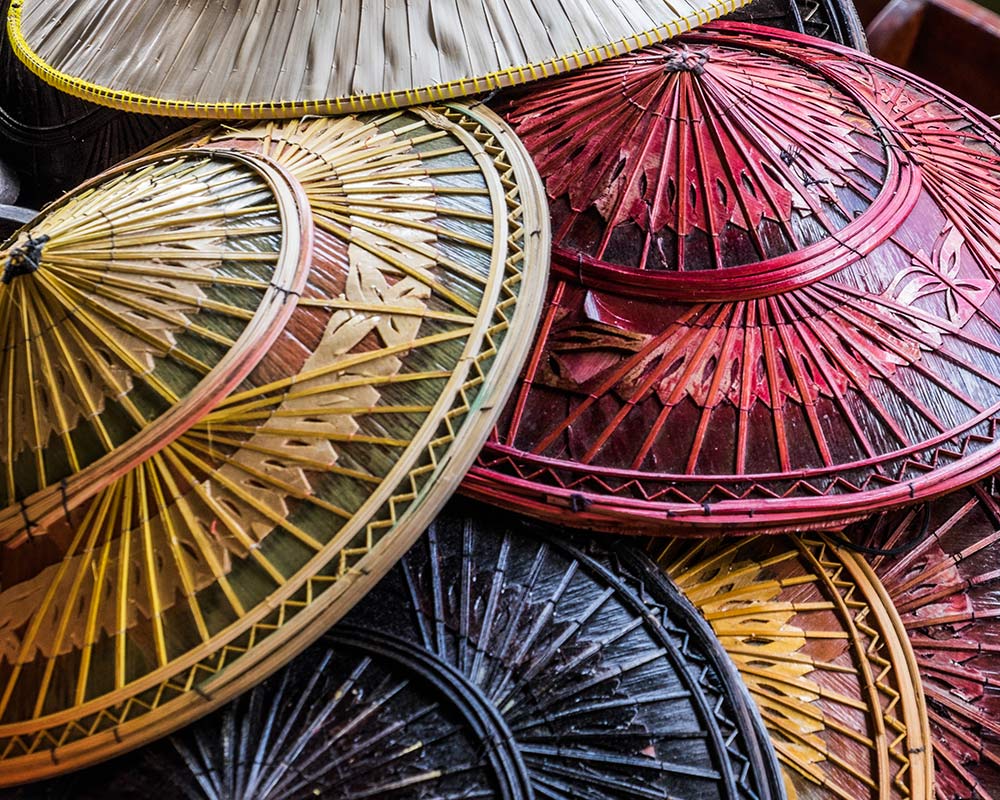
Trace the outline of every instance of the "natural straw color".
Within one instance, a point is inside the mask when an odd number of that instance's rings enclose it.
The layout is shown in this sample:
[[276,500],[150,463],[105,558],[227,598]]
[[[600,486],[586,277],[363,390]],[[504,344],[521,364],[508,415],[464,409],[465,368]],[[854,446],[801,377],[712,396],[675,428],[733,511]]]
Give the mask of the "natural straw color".
[[540,181],[515,137],[489,110],[455,106],[355,117],[323,118],[213,133],[234,140],[211,153],[262,163],[296,181],[314,210],[315,236],[311,268],[302,291],[286,292],[285,303],[295,306],[280,336],[234,391],[158,451],[94,492],[69,491],[61,506],[40,521],[33,506],[11,524],[33,525],[7,540],[17,545],[17,574],[3,584],[0,605],[0,785],[34,779],[98,761],[179,727],[262,680],[330,627],[396,560],[434,517],[476,455],[517,376],[539,314],[547,266],[548,234]]
[[651,542],[649,551],[712,625],[757,702],[786,775],[789,797],[801,800],[930,800],[933,796],[933,771],[927,713],[916,662],[903,625],[882,584],[861,558],[836,547],[820,534],[692,541]]
[[230,0],[173,0],[13,0],[8,28],[17,54],[43,79],[68,92],[106,105],[178,116],[245,118],[286,117],[309,113],[340,113],[454,98],[533,80],[584,66],[669,38],[744,5],[746,0],[513,0],[498,2],[459,0],[368,2],[361,0]]
[[232,155],[207,152],[150,160],[77,191],[24,228],[1,253],[5,277],[0,287],[0,386],[3,393],[0,461],[0,542],[12,547],[32,532],[24,516],[41,525],[46,512],[60,513],[66,495],[77,491],[96,492],[121,466],[178,436],[238,384],[278,335],[290,313],[287,294],[301,289],[309,263],[312,225],[305,199],[290,188],[269,187],[267,177]]

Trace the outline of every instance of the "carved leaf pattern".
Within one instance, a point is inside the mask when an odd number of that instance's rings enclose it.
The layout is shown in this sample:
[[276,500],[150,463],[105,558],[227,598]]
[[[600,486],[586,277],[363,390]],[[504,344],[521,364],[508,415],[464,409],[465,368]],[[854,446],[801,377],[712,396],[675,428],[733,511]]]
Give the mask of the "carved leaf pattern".
[[[652,303],[562,285],[544,323],[549,337],[539,346],[536,372],[521,390],[524,425],[508,434],[510,443],[547,457],[680,475],[790,471],[891,453],[944,430],[964,413],[971,416],[981,408],[982,396],[970,392],[964,380],[930,373],[922,359],[935,348],[971,376],[981,376],[983,363],[1000,363],[1000,330],[989,344],[959,336],[958,327],[896,299],[865,295],[832,281],[822,286],[750,302],[696,305]],[[561,396],[562,418],[551,412],[555,390]],[[725,429],[733,431],[728,441],[708,441],[709,431],[720,437]],[[552,419],[551,426],[541,430],[538,419]],[[1000,391],[996,380],[984,375],[995,391]],[[835,413],[846,421],[837,425],[830,417]],[[678,439],[692,443],[679,449]]]

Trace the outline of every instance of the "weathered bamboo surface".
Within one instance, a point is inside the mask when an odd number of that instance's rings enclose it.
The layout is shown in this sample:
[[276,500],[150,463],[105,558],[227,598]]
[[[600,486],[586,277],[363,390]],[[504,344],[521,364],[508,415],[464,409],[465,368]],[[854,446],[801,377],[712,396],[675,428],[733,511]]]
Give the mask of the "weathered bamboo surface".
[[455,98],[575,69],[675,35],[739,7],[745,0],[513,0],[503,3],[472,3],[441,0],[419,3],[371,3],[360,0],[305,0],[293,4],[269,0],[162,2],[154,0],[13,0],[10,30],[16,52],[39,76],[63,90],[104,104],[157,113],[209,117],[285,117],[308,113],[341,113]]
[[641,552],[610,550],[594,541],[569,539],[564,532],[535,521],[486,511],[481,505],[454,506],[439,517],[404,559],[345,620],[357,628],[402,640],[484,700],[503,723],[498,740],[513,743],[534,796],[594,800],[660,796],[683,798],[762,798],[782,796],[780,775],[762,726],[719,643],[694,610]]
[[402,561],[347,618],[285,668],[223,708],[162,741],[105,764],[21,790],[0,792],[2,800],[30,800],[150,797],[164,784],[185,800],[304,800],[308,798],[454,798],[626,800],[667,796],[676,800],[776,800],[785,796],[778,764],[749,694],[706,622],[641,550],[570,539],[545,525],[456,502],[442,513]]

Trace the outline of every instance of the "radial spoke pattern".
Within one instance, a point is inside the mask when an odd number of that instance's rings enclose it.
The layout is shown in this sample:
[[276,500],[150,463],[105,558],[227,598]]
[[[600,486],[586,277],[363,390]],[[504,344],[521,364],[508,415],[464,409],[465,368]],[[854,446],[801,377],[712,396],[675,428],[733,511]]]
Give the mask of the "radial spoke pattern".
[[649,545],[658,562],[708,620],[740,672],[759,707],[792,790],[797,798],[838,798],[848,800],[928,797],[932,789],[927,722],[915,660],[897,616],[887,603],[876,578],[857,557],[836,548],[818,535],[690,542],[675,540],[666,546],[656,543]]
[[744,688],[708,626],[653,563],[634,547],[608,551],[589,542],[587,552],[549,539],[537,524],[510,518],[481,523],[479,509],[455,505],[441,516],[404,560],[345,621],[280,672],[235,701],[175,735],[106,764],[22,790],[0,792],[2,800],[151,796],[161,785],[190,800],[296,800],[319,796],[338,798],[552,798],[556,800],[782,798],[779,769]]
[[[505,335],[513,319],[527,335],[541,300],[546,230],[525,154],[508,149],[516,142],[493,115],[457,107],[259,127],[213,137],[269,155],[300,182],[314,205],[317,233],[311,272],[282,335],[236,390],[185,433],[84,504],[72,506],[40,535],[20,540],[18,550],[28,564],[0,596],[5,656],[0,665],[0,749],[11,765],[0,781],[15,779],[18,756],[32,763],[40,750],[131,722],[143,738],[176,726],[205,706],[192,687],[219,672],[210,701],[225,699],[225,677],[255,669],[260,643],[277,630],[316,636],[389,566],[445,498],[492,425],[492,413],[513,379],[529,343]],[[100,712],[70,726],[49,724],[47,716],[85,705]]]
[[737,682],[730,682],[730,667],[694,613],[648,561],[635,552],[615,556],[594,546],[588,553],[546,539],[544,525],[505,518],[487,522],[478,506],[443,514],[400,564],[346,620],[361,629],[378,630],[403,640],[456,671],[505,723],[538,798],[742,798],[775,796],[779,784],[769,750],[760,751],[760,738]]
[[1000,575],[997,544],[1000,539],[1000,509],[993,480],[933,502],[928,508],[878,517],[849,531],[857,543],[891,552],[869,558],[901,616],[916,658],[926,699],[935,755],[937,795],[940,799],[963,797],[992,800],[1000,796]]
[[[516,396],[465,486],[476,496],[579,526],[637,532],[789,531],[805,525],[834,526],[966,484],[995,470],[1000,454],[995,432],[1000,414],[1000,200],[1000,136],[995,123],[916,80],[841,48],[734,24],[720,24],[551,83],[542,93],[515,98],[504,108],[536,157],[554,205],[555,260],[563,279],[553,282],[540,336]],[[645,239],[638,261],[614,250],[617,229],[632,243]],[[726,226],[767,246],[747,249]],[[762,226],[784,220],[786,233],[767,234]],[[599,120],[610,120],[608,132],[592,136]]]
[[553,202],[553,234],[557,254],[571,265],[580,257],[639,270],[696,271],[731,268],[792,252],[833,236],[871,205],[887,180],[884,146],[874,124],[849,94],[801,65],[744,49],[665,44],[554,82],[511,102],[506,113],[538,164]]
[[0,794],[6,800],[45,800],[59,798],[149,798],[169,786],[172,796],[189,800],[306,800],[318,796],[343,799],[431,797],[445,799],[512,797],[503,775],[493,770],[485,754],[487,744],[480,730],[430,678],[403,656],[394,658],[371,648],[346,646],[338,639],[319,642],[282,671],[227,706],[172,737],[105,764],[70,776]]
[[282,222],[274,195],[260,175],[233,160],[193,154],[121,172],[47,211],[9,243],[3,255],[5,281],[0,287],[0,329],[5,345],[0,354],[0,386],[5,398],[0,446],[0,505],[8,506],[77,472],[130,439],[192,393],[235,344],[273,291],[283,242]]

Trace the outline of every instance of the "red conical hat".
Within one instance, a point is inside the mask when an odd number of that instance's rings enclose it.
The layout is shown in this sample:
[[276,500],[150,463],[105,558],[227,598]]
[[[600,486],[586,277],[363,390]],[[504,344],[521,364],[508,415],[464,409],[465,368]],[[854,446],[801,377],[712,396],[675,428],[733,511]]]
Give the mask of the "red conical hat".
[[1000,143],[996,124],[936,88],[867,56],[802,37],[744,25],[720,24],[540,87],[511,101],[505,111],[543,174],[552,206],[554,279],[541,334],[522,385],[465,486],[474,495],[574,525],[656,533],[789,529],[804,525],[833,525],[965,485],[1000,466],[1000,293],[995,266],[1000,258]]

